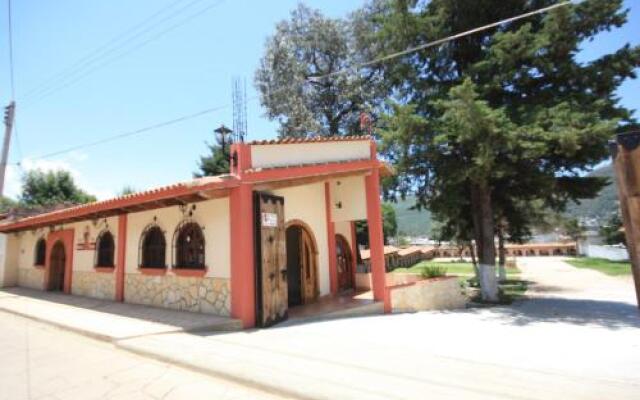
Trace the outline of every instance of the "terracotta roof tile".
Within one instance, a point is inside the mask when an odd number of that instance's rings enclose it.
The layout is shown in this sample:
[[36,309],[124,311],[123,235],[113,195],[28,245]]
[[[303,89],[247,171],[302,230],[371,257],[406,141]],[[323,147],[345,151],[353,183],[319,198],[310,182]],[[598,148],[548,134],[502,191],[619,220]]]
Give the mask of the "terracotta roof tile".
[[278,139],[264,140],[257,140],[249,142],[249,145],[262,145],[285,144],[313,143],[324,142],[352,141],[369,140],[373,140],[372,136],[366,135],[359,136],[353,135],[347,136],[327,136],[329,137],[320,136],[304,138],[300,138],[290,137]]

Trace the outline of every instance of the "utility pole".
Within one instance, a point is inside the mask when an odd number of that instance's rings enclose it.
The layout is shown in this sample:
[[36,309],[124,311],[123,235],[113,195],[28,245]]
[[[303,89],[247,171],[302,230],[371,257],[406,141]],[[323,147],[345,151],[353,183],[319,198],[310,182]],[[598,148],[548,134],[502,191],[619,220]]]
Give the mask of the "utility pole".
[[4,117],[5,131],[3,144],[2,153],[0,161],[0,196],[4,196],[4,187],[6,170],[8,159],[9,150],[15,111],[15,103],[13,100],[9,105],[5,107],[5,113]]

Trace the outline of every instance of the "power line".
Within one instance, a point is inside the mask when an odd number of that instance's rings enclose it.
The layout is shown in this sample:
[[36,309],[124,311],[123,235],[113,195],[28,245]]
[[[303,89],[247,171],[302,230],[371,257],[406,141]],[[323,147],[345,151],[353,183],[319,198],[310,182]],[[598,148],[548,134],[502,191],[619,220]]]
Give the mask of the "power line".
[[326,78],[346,73],[356,69],[370,66],[402,56],[432,47],[479,32],[511,22],[530,17],[531,16],[547,12],[551,10],[571,4],[574,0],[569,0],[522,14],[469,30],[437,40],[413,47],[372,60],[358,64],[352,67],[344,68],[327,74],[314,76],[307,78],[313,80]]
[[127,36],[144,26],[166,11],[172,8],[177,4],[186,1],[184,0],[176,0],[168,6],[161,9],[150,16],[141,22],[131,27],[125,31],[117,35],[108,41],[92,51],[88,53],[62,70],[50,76],[40,83],[27,91],[24,96],[30,96],[49,86],[51,82],[55,82],[60,78],[74,71],[79,67],[87,64],[108,50],[111,45],[122,42],[123,39],[128,39]]
[[[131,131],[125,132],[110,136],[90,142],[73,146],[53,152],[43,154],[29,159],[31,160],[44,159],[78,150],[103,144],[127,137],[133,136],[153,130],[172,125],[188,120],[192,119],[211,113],[230,107],[229,104],[211,108],[210,108],[162,122],[151,125]],[[16,164],[21,164],[22,160],[21,161]]]
[[[153,41],[154,41],[188,22],[202,15],[209,10],[222,4],[225,0],[219,0],[188,16],[179,22],[157,33],[153,36],[139,43],[119,54],[107,59],[94,67],[87,70],[82,74],[73,79],[73,75],[65,82],[41,93],[41,95],[34,100],[28,102],[28,106],[38,102],[46,98],[59,91],[68,87],[99,70],[128,55]],[[129,43],[124,45],[110,51],[107,54],[113,53],[127,46]],[[197,0],[186,6],[203,1]],[[136,38],[140,36],[136,34]],[[145,33],[149,30],[144,30]],[[83,71],[81,69],[78,73]]]
[[[571,1],[560,3],[496,22],[453,35],[448,37],[414,47],[366,62],[359,64],[355,68],[372,65],[440,44],[482,31],[490,28],[538,14],[573,3]],[[170,125],[226,108],[232,106],[228,104],[221,106],[212,108],[157,124],[145,127],[140,129],[111,136],[92,142],[71,147],[65,149],[35,157],[35,159],[39,159],[46,158],[97,145],[146,132],[151,130]],[[323,75],[309,78],[314,79],[326,78],[351,71],[351,67]],[[246,100],[251,101],[258,99],[260,96],[252,96]]]

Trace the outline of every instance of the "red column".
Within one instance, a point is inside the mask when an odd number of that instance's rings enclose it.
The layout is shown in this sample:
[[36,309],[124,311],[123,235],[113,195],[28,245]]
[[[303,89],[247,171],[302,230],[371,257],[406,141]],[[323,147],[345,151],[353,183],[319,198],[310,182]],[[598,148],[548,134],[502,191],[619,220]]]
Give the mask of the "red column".
[[325,197],[326,219],[328,242],[329,271],[330,281],[330,291],[334,294],[338,292],[338,281],[337,262],[336,249],[335,228],[335,224],[332,220],[331,205],[331,197],[330,182],[325,182]]
[[230,197],[230,229],[231,251],[230,255],[231,269],[231,317],[241,320],[244,328],[255,327],[255,282],[254,259],[254,239],[253,235],[254,225],[254,219],[252,189],[252,185],[244,184],[232,189]]
[[120,214],[118,218],[117,256],[116,260],[115,293],[115,300],[119,302],[124,302],[125,274],[126,251],[127,231],[128,214]]
[[370,256],[373,294],[375,300],[383,300],[385,303],[385,311],[389,311],[389,301],[385,295],[385,269],[384,248],[383,229],[380,197],[379,176],[379,170],[374,168],[371,174],[365,177],[367,217],[369,234]]

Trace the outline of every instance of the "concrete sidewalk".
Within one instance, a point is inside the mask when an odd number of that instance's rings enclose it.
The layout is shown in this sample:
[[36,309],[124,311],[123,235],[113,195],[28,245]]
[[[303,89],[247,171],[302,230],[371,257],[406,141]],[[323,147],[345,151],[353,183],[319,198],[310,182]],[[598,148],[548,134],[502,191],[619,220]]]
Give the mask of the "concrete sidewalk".
[[207,331],[225,331],[241,329],[241,321],[233,319],[198,313],[182,312],[131,304],[122,303],[34,290],[23,288],[0,289],[0,310],[102,340],[114,342],[123,339],[150,335],[180,332]]

